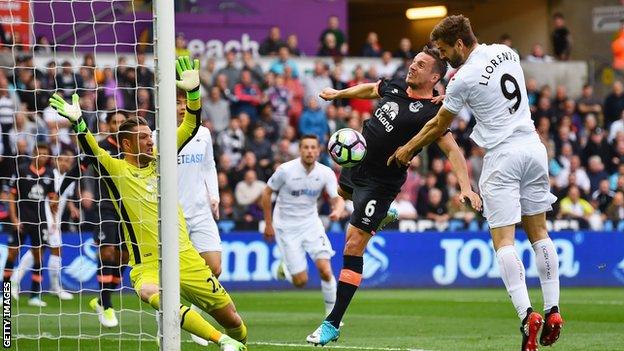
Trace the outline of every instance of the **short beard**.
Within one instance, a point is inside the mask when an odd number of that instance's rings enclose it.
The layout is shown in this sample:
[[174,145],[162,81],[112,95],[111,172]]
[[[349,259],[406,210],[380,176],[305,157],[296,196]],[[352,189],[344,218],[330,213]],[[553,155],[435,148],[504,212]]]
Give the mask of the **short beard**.
[[139,162],[139,164],[143,165],[147,165],[148,164],[156,158],[152,155],[149,155],[144,153],[140,153],[138,158]]
[[302,163],[307,166],[311,166],[312,165],[315,163],[316,159],[314,157],[313,160],[311,162],[307,162],[305,157],[302,157]]
[[406,80],[406,82],[407,86],[413,90],[419,89],[418,88],[418,84],[414,83],[410,83],[410,82]]
[[461,66],[463,64],[462,59],[459,55],[457,57],[456,55],[453,59],[449,59],[448,63],[449,63],[452,68],[457,68]]

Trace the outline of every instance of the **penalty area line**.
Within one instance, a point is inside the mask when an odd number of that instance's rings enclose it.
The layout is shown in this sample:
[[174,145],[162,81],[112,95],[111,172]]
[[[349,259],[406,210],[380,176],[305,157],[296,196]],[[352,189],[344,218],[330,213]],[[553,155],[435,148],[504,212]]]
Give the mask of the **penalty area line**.
[[[331,344],[325,346],[329,349],[355,350],[388,351],[430,351],[430,350],[407,348],[379,347],[350,346],[339,345]],[[298,348],[314,348],[315,346],[311,344],[284,343],[275,342],[248,342],[248,345],[269,346],[281,347]]]

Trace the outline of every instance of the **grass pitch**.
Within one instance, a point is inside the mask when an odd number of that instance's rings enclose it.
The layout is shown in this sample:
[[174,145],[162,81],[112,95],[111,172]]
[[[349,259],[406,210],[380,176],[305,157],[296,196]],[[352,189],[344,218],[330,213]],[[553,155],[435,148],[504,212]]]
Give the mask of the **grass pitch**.
[[[520,346],[519,322],[505,291],[501,289],[377,290],[361,289],[356,295],[346,316],[340,340],[325,347],[328,350],[497,350],[518,350]],[[114,301],[116,307],[124,309],[118,314],[120,328],[102,329],[86,303],[95,295],[83,295],[72,301],[62,303],[50,296],[44,296],[49,306],[42,309],[27,306],[27,295],[13,303],[12,317],[13,350],[35,351],[62,350],[106,351],[127,350],[158,350],[154,337],[156,329],[153,311],[133,294],[117,295]],[[324,310],[320,290],[259,292],[233,292],[232,295],[249,328],[249,350],[265,351],[306,350],[305,336],[314,330],[322,320]],[[624,290],[616,288],[602,289],[563,289],[561,299],[563,315],[566,322],[561,338],[554,347],[541,349],[556,351],[591,350],[624,350]],[[191,342],[188,334],[183,332],[182,350],[219,350],[214,344],[203,348]],[[531,297],[535,307],[542,307],[540,290],[531,290]]]

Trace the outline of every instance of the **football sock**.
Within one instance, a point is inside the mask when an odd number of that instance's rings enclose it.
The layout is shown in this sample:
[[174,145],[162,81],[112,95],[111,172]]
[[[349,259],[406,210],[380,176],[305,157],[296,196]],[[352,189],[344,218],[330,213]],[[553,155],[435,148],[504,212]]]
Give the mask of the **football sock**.
[[32,297],[36,297],[40,295],[41,289],[42,276],[41,273],[41,264],[37,262],[33,265],[31,278],[32,280],[31,291],[31,295]]
[[509,295],[520,319],[523,320],[527,313],[527,309],[531,307],[531,305],[525,280],[525,268],[516,251],[514,246],[509,245],[499,248],[496,254],[500,270],[501,277],[505,285]]
[[13,272],[11,276],[11,281],[19,283],[23,278],[26,272],[31,269],[34,263],[34,257],[31,250],[27,250],[27,252],[19,259],[19,263],[17,268]]
[[282,269],[284,273],[285,279],[292,284],[293,282],[293,278],[291,273],[288,268],[286,264],[282,261],[280,264],[282,265]]
[[321,289],[323,294],[325,306],[326,316],[330,313],[333,308],[336,301],[336,294],[337,284],[334,276],[332,275],[329,281],[321,280]]
[[101,265],[98,274],[97,279],[100,285],[100,293],[101,291],[100,303],[104,309],[113,308],[111,294],[112,289],[114,289],[113,280],[113,272],[115,263],[112,261],[101,261]]
[[61,257],[56,255],[50,254],[47,265],[49,270],[50,284],[50,289],[53,291],[60,291],[61,289],[60,274],[61,276]]
[[232,338],[244,344],[246,343],[247,339],[247,328],[245,324],[241,320],[241,324],[239,327],[233,328],[227,328],[225,329],[225,333]]
[[536,263],[543,295],[544,305],[544,312],[550,312],[551,308],[559,305],[560,288],[559,281],[559,261],[557,252],[551,239],[547,238],[536,242],[532,245],[536,255]]
[[[180,318],[181,328],[186,331],[205,339],[218,343],[218,341],[221,337],[222,333],[217,330],[198,313],[194,311],[188,306],[180,305]],[[149,298],[148,302],[154,309],[158,310],[160,306],[160,296],[158,292]]]
[[[121,266],[111,267],[110,271],[112,277],[110,282],[108,286],[108,288],[111,294],[118,291],[119,290],[117,290],[121,283],[121,279],[124,271],[125,270],[123,265]],[[111,306],[112,308],[112,304],[111,302]]]
[[5,282],[9,281],[11,277],[13,272],[14,262],[8,259],[10,258],[7,256],[3,273],[3,281]]
[[339,328],[342,319],[350,302],[361,282],[363,267],[363,257],[359,256],[344,255],[343,265],[337,286],[336,301],[334,307],[330,313],[326,318],[326,321],[330,322],[335,328]]

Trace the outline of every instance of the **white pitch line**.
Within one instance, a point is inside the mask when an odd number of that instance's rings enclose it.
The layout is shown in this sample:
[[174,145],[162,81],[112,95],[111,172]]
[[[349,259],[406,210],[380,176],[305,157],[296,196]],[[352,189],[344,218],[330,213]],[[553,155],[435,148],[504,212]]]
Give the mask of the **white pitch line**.
[[[139,338],[134,338],[123,336],[108,335],[100,337],[93,335],[69,335],[56,337],[49,333],[44,332],[39,335],[32,335],[18,334],[13,336],[13,339],[29,339],[33,340],[40,339],[49,339],[53,340],[64,339],[69,339],[96,340],[101,339],[117,341],[139,341]],[[347,346],[334,344],[327,346],[328,351],[334,349],[353,350],[384,351],[430,351],[432,350],[404,348],[379,347]],[[249,342],[248,345],[269,346],[295,348],[314,348],[315,346],[308,344],[285,343],[269,342],[258,341],[254,342]],[[142,338],[140,342],[156,342],[156,340],[151,338]],[[184,343],[193,343],[193,341],[189,339],[181,340]]]
[[[485,298],[463,298],[460,297],[456,298],[452,298],[441,300],[434,300],[437,301],[458,302],[461,303],[465,302],[470,303],[500,303],[507,302],[509,299]],[[612,300],[565,300],[566,304],[594,305],[624,305],[624,301]]]
[[[374,347],[352,346],[347,346],[331,344],[326,345],[329,350],[334,349],[358,350],[385,351],[431,351],[429,350],[420,349],[402,348],[394,348],[390,347],[386,348],[382,347]],[[308,344],[309,345],[290,343],[261,342],[249,342],[248,344],[252,345],[267,346],[285,347],[308,348],[315,348],[315,346]]]

